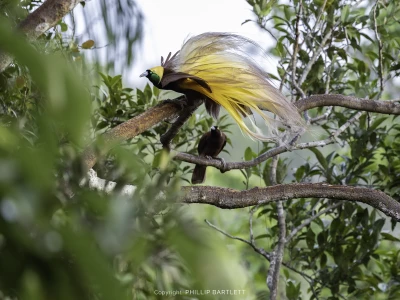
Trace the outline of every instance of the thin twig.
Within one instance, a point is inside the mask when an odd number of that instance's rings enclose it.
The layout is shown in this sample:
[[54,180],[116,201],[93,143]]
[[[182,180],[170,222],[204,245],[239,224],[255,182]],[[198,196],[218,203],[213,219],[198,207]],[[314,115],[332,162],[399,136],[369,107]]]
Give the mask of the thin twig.
[[310,124],[313,124],[319,122],[317,121],[326,120],[328,118],[332,111],[333,107],[334,106],[329,106],[325,112],[326,113],[322,113],[324,114],[318,116],[311,119],[310,120]]
[[[332,67],[336,60],[335,57],[334,57],[328,67],[326,74],[327,78],[326,79],[325,90],[325,94],[329,94],[330,89],[330,85],[331,73]],[[313,118],[310,120],[310,124],[312,124],[322,120],[326,120],[331,113],[333,108],[333,106],[329,106],[324,114],[321,115]],[[327,64],[327,58],[325,58],[325,64]],[[325,6],[326,2],[326,0],[324,4]]]
[[309,218],[303,221],[300,225],[293,229],[289,235],[287,237],[285,242],[286,244],[289,243],[292,238],[305,227],[307,226],[313,221],[322,215],[326,213],[331,210],[332,210],[341,205],[342,205],[342,202],[338,202],[330,205],[328,207]]
[[297,56],[299,48],[299,41],[300,33],[299,24],[301,16],[303,5],[302,1],[299,1],[299,7],[298,11],[296,15],[295,34],[295,41],[293,45],[292,66],[292,84],[301,95],[302,98],[305,98],[306,96],[305,92],[302,90],[301,85],[297,84],[296,78],[297,60]]
[[261,248],[256,247],[255,244],[248,241],[239,237],[233,236],[214,225],[207,220],[205,220],[205,223],[222,234],[232,239],[241,241],[242,242],[247,244],[253,248],[256,252],[260,254],[264,257],[269,261],[270,259],[270,254],[263,249]]
[[378,67],[378,71],[380,86],[380,91],[377,97],[379,98],[383,92],[384,88],[383,71],[383,57],[382,53],[383,49],[383,45],[378,32],[377,21],[377,11],[379,0],[377,0],[374,7],[373,11],[374,29],[375,34],[378,42],[378,60],[379,58]]
[[323,14],[325,10],[325,6],[326,6],[328,0],[324,0],[324,2],[319,11],[319,13],[314,26],[312,30],[312,32],[318,31],[316,30],[320,20],[321,20],[322,14]]
[[256,206],[252,207],[249,213],[249,224],[250,242],[254,245],[255,245],[255,241],[253,229],[253,219],[255,211],[259,208],[260,205],[254,205]]
[[[207,220],[205,220],[205,223],[212,228],[229,238],[240,241],[248,245],[253,248],[254,251],[261,255],[269,261],[271,260],[271,255],[263,249],[256,246],[255,243],[232,235],[224,231],[211,223]],[[316,296],[316,294],[312,286],[315,281],[312,277],[307,274],[303,272],[298,270],[290,265],[289,263],[283,262],[282,261],[282,265],[301,276],[308,282],[310,286],[314,296]]]
[[[212,228],[229,238],[240,241],[251,246],[254,250],[265,258],[269,261],[270,261],[270,254],[263,249],[258,247],[253,243],[249,241],[239,237],[234,236],[224,231],[211,223],[207,220],[205,220],[205,223]],[[313,278],[307,274],[294,268],[294,267],[290,266],[290,264],[282,261],[282,265],[298,274],[307,279],[313,282]]]
[[330,39],[333,32],[334,27],[339,24],[339,20],[326,34],[321,42],[321,43],[317,49],[315,51],[309,62],[306,66],[303,71],[303,73],[298,83],[301,86],[307,77],[312,67],[318,58],[323,49],[328,41]]

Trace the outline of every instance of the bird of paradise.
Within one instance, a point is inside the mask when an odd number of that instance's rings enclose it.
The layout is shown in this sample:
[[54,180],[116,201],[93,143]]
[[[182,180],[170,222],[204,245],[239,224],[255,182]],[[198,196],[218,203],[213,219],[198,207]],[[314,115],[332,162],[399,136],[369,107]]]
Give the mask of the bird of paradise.
[[255,131],[250,130],[243,119],[256,111],[273,130],[277,128],[276,122],[267,115],[265,109],[280,117],[281,124],[295,131],[304,128],[304,123],[296,107],[284,97],[282,93],[272,85],[266,71],[262,69],[252,57],[252,49],[261,50],[260,46],[247,38],[234,34],[209,32],[192,37],[185,42],[180,50],[173,55],[169,54],[165,61],[161,56],[161,66],[154,67],[145,71],[140,77],[146,77],[157,87],[161,89],[170,90],[185,94],[188,100],[193,99],[203,99],[208,113],[215,118],[219,116],[220,106],[223,106],[236,122],[242,131],[251,137],[263,141],[272,139],[264,135],[250,118],[252,124]]

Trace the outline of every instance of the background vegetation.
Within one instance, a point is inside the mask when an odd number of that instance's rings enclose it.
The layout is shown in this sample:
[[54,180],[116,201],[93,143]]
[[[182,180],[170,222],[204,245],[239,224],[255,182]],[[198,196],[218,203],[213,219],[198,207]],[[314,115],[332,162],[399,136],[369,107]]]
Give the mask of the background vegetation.
[[[134,138],[114,147],[109,153],[100,156],[95,168],[99,177],[116,182],[118,186],[111,192],[91,190],[81,181],[85,176],[82,160],[83,149],[103,133],[156,105],[160,100],[171,96],[149,86],[141,90],[125,86],[123,78],[111,68],[116,52],[130,64],[133,58],[131,54],[141,35],[141,15],[134,3],[127,1],[99,1],[100,15],[111,46],[105,61],[90,53],[97,39],[80,41],[74,36],[74,28],[63,21],[33,42],[16,33],[15,27],[43,1],[3,1],[0,5],[0,49],[16,58],[0,75],[0,299],[162,299],[166,297],[155,291],[184,291],[171,298],[194,299],[230,299],[230,296],[187,295],[185,290],[246,290],[238,299],[275,298],[270,285],[266,283],[282,232],[278,218],[283,208],[285,229],[283,263],[277,283],[280,299],[398,299],[400,295],[400,241],[395,222],[371,207],[346,201],[307,198],[229,211],[197,204],[187,205],[176,203],[181,185],[188,185],[193,165],[168,158],[159,140],[173,120],[167,120]],[[293,101],[315,94],[341,94],[380,100],[395,99],[398,91],[400,28],[400,5],[393,1],[281,1],[247,0],[254,10],[258,24],[275,38],[276,44],[268,51],[279,60],[278,79],[284,93]],[[310,110],[306,115],[312,133],[303,140],[324,139],[345,124],[346,128],[336,139],[335,146],[325,149],[314,148],[280,156],[248,169],[222,174],[215,170],[210,171],[207,184],[243,189],[292,182],[324,182],[334,185],[361,186],[381,190],[396,200],[400,199],[400,127],[396,116],[359,112],[347,108],[331,107]],[[172,142],[172,147],[179,151],[195,154],[198,139],[214,122],[201,108],[186,122]],[[236,127],[226,115],[216,122],[230,138],[228,152],[243,142],[249,145],[241,154],[222,154],[228,160],[249,160],[275,146],[271,143],[260,143],[232,138]],[[133,196],[120,193],[125,184],[136,186]],[[212,224],[221,229],[225,235],[212,228]],[[251,245],[231,238],[249,240]]]

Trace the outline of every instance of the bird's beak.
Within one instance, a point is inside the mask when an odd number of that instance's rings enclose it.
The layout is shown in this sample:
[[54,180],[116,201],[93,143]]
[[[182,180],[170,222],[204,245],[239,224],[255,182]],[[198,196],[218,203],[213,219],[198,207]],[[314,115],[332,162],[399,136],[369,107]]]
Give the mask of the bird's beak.
[[148,75],[148,71],[147,70],[138,77],[147,77]]

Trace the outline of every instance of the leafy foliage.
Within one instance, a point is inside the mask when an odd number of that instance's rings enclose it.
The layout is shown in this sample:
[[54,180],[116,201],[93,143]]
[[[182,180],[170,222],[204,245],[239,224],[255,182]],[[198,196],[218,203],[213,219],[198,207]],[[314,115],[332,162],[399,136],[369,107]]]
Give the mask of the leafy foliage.
[[[0,47],[15,57],[16,61],[1,74],[0,100],[1,104],[0,177],[0,298],[37,299],[139,299],[160,298],[156,291],[218,288],[230,288],[244,281],[227,275],[231,257],[217,240],[206,237],[204,230],[194,223],[185,209],[173,208],[183,179],[187,178],[190,167],[177,162],[169,162],[169,157],[164,155],[158,137],[169,128],[167,121],[126,144],[116,148],[98,164],[98,171],[107,178],[117,181],[118,185],[112,194],[88,190],[81,181],[85,174],[82,166],[82,150],[94,136],[144,111],[159,102],[159,91],[148,86],[142,91],[123,87],[121,77],[99,74],[102,82],[92,89],[82,77],[86,70],[80,62],[83,49],[91,47],[93,43],[88,41],[79,46],[62,35],[56,29],[40,39],[34,46],[45,53],[40,53],[24,39],[13,33],[11,23],[3,17],[0,21]],[[184,127],[190,134],[180,133],[174,140],[178,148],[194,153],[197,138],[211,125],[212,120],[197,114]],[[134,184],[136,188],[134,197],[126,197],[119,190],[125,183]],[[232,268],[240,270],[237,262]],[[61,32],[65,23],[60,22]],[[226,126],[222,118],[221,127]]]
[[[269,297],[265,282],[268,266],[251,248],[225,237],[223,244],[195,221],[198,214],[226,225],[224,231],[248,239],[249,223],[242,209],[229,223],[218,211],[203,207],[190,215],[190,208],[175,205],[180,186],[187,183],[192,169],[191,165],[171,159],[158,142],[174,120],[167,120],[100,157],[95,169],[100,177],[117,182],[117,188],[111,193],[90,190],[83,184],[82,149],[102,133],[147,110],[169,96],[148,85],[143,90],[124,87],[124,77],[109,70],[119,46],[112,47],[105,62],[97,61],[90,51],[100,46],[91,26],[88,35],[80,39],[73,36],[73,26],[65,19],[32,45],[11,30],[28,12],[40,5],[41,1],[8,1],[0,3],[0,47],[17,59],[0,77],[0,299],[10,296],[20,299],[160,299],[166,297],[154,291],[178,291],[246,288],[248,299]],[[397,91],[392,81],[399,75],[399,6],[397,2],[341,1],[280,1],[248,0],[261,27],[272,34],[276,41],[271,53],[279,59],[278,76],[270,75],[283,83],[285,93],[294,101],[306,95],[322,93],[338,93],[373,99],[391,98]],[[365,205],[321,199],[297,199],[284,202],[287,235],[279,290],[288,299],[398,299],[400,295],[398,228],[386,218]],[[230,187],[272,185],[271,176],[276,170],[276,182],[326,182],[330,184],[361,186],[378,189],[399,200],[400,146],[398,140],[400,130],[397,117],[370,114],[356,115],[355,111],[336,107],[330,111],[320,107],[307,112],[312,120],[327,111],[327,117],[315,122],[323,131],[322,136],[331,134],[353,117],[358,117],[337,139],[337,145],[326,149],[313,148],[294,155],[280,155],[276,169],[272,158],[261,165],[246,169],[231,178]],[[133,1],[101,2],[103,25],[111,41],[128,40],[126,62],[131,63],[134,44],[140,40],[140,13]],[[272,252],[278,242],[279,230],[276,205],[267,205],[251,211],[254,241],[267,252]],[[175,149],[196,155],[197,140],[215,122],[201,110],[194,113],[171,142]],[[247,146],[240,156],[250,161],[276,145],[264,142],[256,147]],[[222,116],[216,125],[229,136],[233,128],[228,117]],[[134,17],[136,21],[123,29],[111,26],[113,14],[121,15],[121,26]],[[129,198],[120,191],[125,184],[135,185],[135,194]],[[234,151],[240,141],[228,140]],[[84,6],[86,17],[91,12]],[[187,294],[174,296],[187,299]]]
[[[271,52],[279,58],[278,79],[284,82],[294,101],[305,95],[331,93],[344,94],[373,99],[392,96],[395,92],[389,82],[398,75],[395,63],[399,48],[398,32],[400,28],[397,21],[400,11],[400,7],[392,2],[386,4],[354,1],[298,1],[270,6],[273,1],[248,1],[253,7],[260,26],[272,34],[277,41]],[[394,299],[400,296],[398,276],[389,271],[398,268],[398,261],[392,257],[398,254],[399,244],[394,240],[395,223],[389,224],[388,220],[362,205],[344,202],[332,210],[313,220],[309,225],[303,227],[302,224],[334,203],[312,199],[301,199],[285,202],[286,223],[289,233],[296,228],[303,228],[289,241],[284,256],[294,268],[302,272],[301,276],[284,268],[284,273],[287,280],[286,295],[289,299],[325,299],[354,298]],[[313,153],[308,161],[293,169],[292,180],[298,182],[326,182],[331,184],[361,186],[379,189],[398,199],[398,157],[396,139],[398,133],[397,118],[373,114],[363,114],[339,136],[338,142],[341,146],[323,150],[314,148],[307,150]],[[326,121],[317,121],[329,135],[355,115],[354,111],[335,107]],[[260,217],[277,219],[275,208],[260,208]],[[275,226],[268,229],[264,239],[277,238],[279,229]],[[320,108],[308,111],[310,118],[320,116],[325,111]],[[266,163],[263,179],[269,184],[270,162]],[[279,159],[280,169],[289,170],[287,161]],[[308,281],[308,287],[302,285]]]

